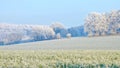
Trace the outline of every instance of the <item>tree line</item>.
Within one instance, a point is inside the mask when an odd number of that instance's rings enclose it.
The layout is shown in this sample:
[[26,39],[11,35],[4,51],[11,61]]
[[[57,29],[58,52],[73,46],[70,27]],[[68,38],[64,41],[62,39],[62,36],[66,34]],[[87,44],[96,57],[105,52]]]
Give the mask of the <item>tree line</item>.
[[[51,26],[37,25],[23,25],[9,24],[1,23],[0,26],[0,45],[14,44],[26,42],[40,41],[45,40],[58,39],[63,38],[67,38],[65,37],[70,38],[71,36],[75,37],[79,36],[83,36],[82,34],[83,32],[81,31],[85,31],[82,29],[84,28],[80,26],[80,27],[69,28],[65,28],[64,25],[60,24],[62,23],[56,22],[50,25]],[[77,34],[74,33],[76,32]],[[79,33],[80,31],[81,33]]]
[[86,33],[87,31],[88,36],[93,36],[108,35],[115,35],[120,33],[120,10],[112,10],[112,11],[108,13],[107,11],[107,13],[103,13],[93,12],[89,14],[88,15],[85,20],[84,28]]
[[25,25],[19,24],[20,25],[14,24],[10,24],[0,23],[0,45],[13,44],[25,42],[31,42],[36,41],[49,40],[53,39],[68,38],[72,37],[89,36],[98,36],[109,35],[113,35],[120,34],[120,10],[118,10],[114,11],[116,10],[109,12],[105,13],[101,13],[95,12],[89,13],[87,17],[86,16],[84,25],[78,26],[67,28],[62,24],[60,22],[56,22],[50,25],[51,26],[39,25],[27,25],[23,24]]

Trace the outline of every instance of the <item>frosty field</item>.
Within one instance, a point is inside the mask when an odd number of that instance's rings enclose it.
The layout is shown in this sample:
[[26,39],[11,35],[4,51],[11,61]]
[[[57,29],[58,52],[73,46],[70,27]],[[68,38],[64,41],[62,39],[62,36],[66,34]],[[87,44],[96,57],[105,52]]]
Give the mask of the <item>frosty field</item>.
[[120,36],[107,36],[105,37],[80,37],[68,39],[61,39],[48,41],[44,41],[28,43],[18,44],[14,45],[0,46],[0,68],[120,68]]
[[47,49],[52,50],[57,50],[55,49],[59,50],[58,49],[62,50],[63,48],[63,50],[66,49],[68,50],[71,49],[69,50],[76,49],[89,50],[87,49],[92,50],[90,49],[99,50],[97,49],[102,50],[119,50],[120,48],[120,36],[104,36],[102,37],[79,37],[67,39],[60,39],[48,41],[43,41],[37,42],[27,43],[12,45],[4,46],[0,46],[0,50],[49,50]]

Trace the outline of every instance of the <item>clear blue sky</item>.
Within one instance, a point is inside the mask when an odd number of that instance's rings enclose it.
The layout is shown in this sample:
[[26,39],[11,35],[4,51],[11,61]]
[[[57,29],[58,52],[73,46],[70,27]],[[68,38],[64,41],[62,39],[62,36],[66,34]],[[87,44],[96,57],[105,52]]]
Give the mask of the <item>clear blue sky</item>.
[[120,8],[120,0],[0,0],[0,23],[4,23],[3,22],[7,23],[24,24],[33,24],[46,25],[50,25],[52,23],[57,21],[63,23],[66,27],[77,26],[83,24],[84,24],[84,20],[87,14],[90,12],[96,11],[97,12],[108,12],[112,10],[119,10]]

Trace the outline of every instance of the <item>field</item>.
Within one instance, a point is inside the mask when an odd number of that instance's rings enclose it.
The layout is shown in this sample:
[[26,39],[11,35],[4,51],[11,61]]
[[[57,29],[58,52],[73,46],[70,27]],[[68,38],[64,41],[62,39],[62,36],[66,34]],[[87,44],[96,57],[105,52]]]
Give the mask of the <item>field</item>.
[[108,36],[106,37],[93,37],[87,38],[83,37],[67,39],[62,39],[47,41],[35,42],[29,43],[19,44],[4,46],[0,46],[0,68],[120,68],[120,36]]
[[0,68],[120,68],[120,51],[118,50],[110,51],[112,50],[104,50],[106,51],[102,50],[47,50],[49,51],[45,50],[37,51],[38,50],[34,51],[35,50],[27,51],[29,50],[25,51],[26,50],[22,51],[20,50],[16,51],[18,50],[12,51],[7,50],[5,51],[0,51]]
[[61,39],[48,41],[44,41],[28,43],[20,44],[4,46],[0,46],[0,50],[59,50],[57,49],[62,50],[60,49],[65,50],[63,49],[68,50],[78,49],[87,50],[92,50],[90,49],[99,50],[97,49],[102,50],[120,50],[120,36],[109,36],[105,37],[88,37],[90,38],[86,37],[79,37],[67,39]]

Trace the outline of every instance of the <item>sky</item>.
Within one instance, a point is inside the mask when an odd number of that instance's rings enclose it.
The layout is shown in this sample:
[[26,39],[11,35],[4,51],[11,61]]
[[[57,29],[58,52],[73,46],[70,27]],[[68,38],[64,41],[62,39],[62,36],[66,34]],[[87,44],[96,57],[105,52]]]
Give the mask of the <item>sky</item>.
[[4,23],[21,24],[28,24],[49,25],[55,22],[60,22],[66,26],[67,27],[79,26],[84,24],[84,20],[88,13],[93,12],[110,12],[112,10],[120,10],[120,0],[0,0],[0,23]]

